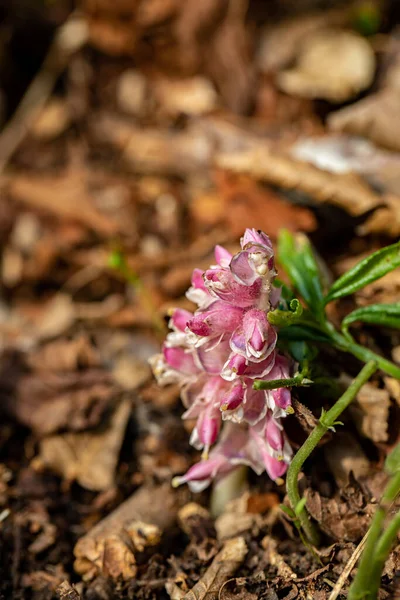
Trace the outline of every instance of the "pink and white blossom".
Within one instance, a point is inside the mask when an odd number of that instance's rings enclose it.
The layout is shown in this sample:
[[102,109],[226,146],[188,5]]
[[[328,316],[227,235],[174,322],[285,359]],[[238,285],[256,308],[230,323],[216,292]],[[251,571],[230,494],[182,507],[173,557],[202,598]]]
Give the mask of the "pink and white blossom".
[[265,470],[272,479],[277,480],[284,474],[291,457],[291,449],[281,422],[291,412],[291,396],[289,388],[282,387],[268,391],[253,389],[254,379],[272,380],[292,377],[293,363],[276,349],[278,331],[268,320],[268,311],[277,306],[281,290],[273,285],[276,274],[272,244],[267,235],[253,229],[247,229],[241,240],[241,251],[234,255],[220,245],[215,248],[215,264],[205,271],[194,269],[190,286],[186,296],[198,306],[194,313],[178,308],[173,312],[169,323],[171,330],[163,344],[163,352],[152,359],[152,368],[160,384],[179,383],[183,402],[186,408],[183,418],[196,421],[189,442],[197,449],[203,451],[202,460],[181,477],[175,478],[174,484],[187,483],[194,491],[204,489],[212,480],[219,479],[241,464],[248,465],[260,475]]

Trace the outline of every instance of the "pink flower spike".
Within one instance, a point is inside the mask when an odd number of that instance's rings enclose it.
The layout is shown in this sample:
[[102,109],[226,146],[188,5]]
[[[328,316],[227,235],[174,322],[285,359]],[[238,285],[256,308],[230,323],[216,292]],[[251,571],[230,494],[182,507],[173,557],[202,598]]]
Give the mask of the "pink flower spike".
[[282,460],[278,460],[272,456],[267,453],[265,453],[263,457],[264,459],[264,463],[266,471],[270,478],[274,481],[279,480],[285,473],[287,469],[288,465]]
[[247,362],[245,358],[239,354],[231,353],[230,357],[223,367],[221,374],[222,378],[227,381],[231,381],[235,379],[235,378],[244,374],[246,370]]
[[220,268],[212,268],[205,271],[204,278],[205,285],[210,292],[224,301],[238,307],[244,308],[252,306],[256,304],[262,292],[261,288],[262,284],[261,279],[256,280],[250,285],[243,285],[235,281],[230,269]]
[[242,382],[238,381],[237,383],[233,384],[228,393],[222,400],[221,407],[220,407],[223,412],[227,411],[231,411],[237,409],[242,403],[244,399],[244,388]]
[[235,352],[245,357],[248,361],[259,362],[267,358],[273,351],[275,347],[277,339],[277,334],[274,328],[268,323],[265,311],[257,309],[251,309],[245,313],[243,320],[242,328],[238,328],[233,334],[230,343],[231,349]]
[[201,446],[200,448],[191,442],[198,449],[203,449],[202,458],[207,459],[210,447],[216,442],[219,433],[221,420],[220,415],[214,417],[210,415],[211,411],[207,410],[201,414],[196,425],[196,432]]
[[193,355],[182,348],[178,347],[168,347],[164,346],[163,351],[164,356],[165,360],[169,366],[185,375],[193,375],[197,373],[198,369],[195,364],[193,359]]
[[273,247],[270,238],[266,234],[261,231],[254,229],[249,229],[249,228],[245,230],[244,236],[243,236],[240,241],[243,250],[248,244],[258,244],[273,253]]
[[186,328],[188,322],[193,318],[193,314],[183,309],[175,309],[172,315],[169,323],[170,327],[177,331],[184,332]]
[[216,301],[208,307],[205,311],[199,312],[187,323],[188,329],[197,335],[206,337],[209,336],[216,336],[226,332],[230,332],[238,326],[241,321],[243,313],[242,309],[227,305],[221,301]]
[[192,492],[199,492],[205,489],[220,472],[226,473],[233,469],[234,467],[228,463],[227,459],[223,455],[215,454],[215,455],[192,466],[185,475],[179,477],[175,477],[172,481],[173,488],[183,484],[187,483]]
[[278,389],[270,391],[269,394],[272,397],[274,406],[286,412],[293,412],[288,409],[291,407],[291,391],[287,388],[278,388]]
[[191,281],[192,285],[195,289],[199,289],[205,291],[206,291],[206,288],[204,282],[203,276],[204,272],[200,269],[196,268],[193,271]]
[[227,250],[221,246],[220,245],[216,245],[214,251],[217,264],[222,267],[228,267],[232,258],[232,254]]
[[267,416],[267,422],[265,432],[266,440],[273,450],[277,451],[281,453],[284,445],[284,439],[282,430],[278,423],[276,419],[275,420],[270,412]]

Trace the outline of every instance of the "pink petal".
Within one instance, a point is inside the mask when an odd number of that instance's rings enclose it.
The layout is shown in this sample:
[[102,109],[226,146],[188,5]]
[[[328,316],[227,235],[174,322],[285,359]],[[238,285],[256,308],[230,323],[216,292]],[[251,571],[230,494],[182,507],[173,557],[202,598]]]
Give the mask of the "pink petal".
[[272,396],[274,405],[282,410],[287,411],[287,409],[291,404],[291,393],[290,389],[286,388],[279,388],[271,391],[268,393]]
[[223,267],[228,267],[232,257],[232,254],[227,250],[221,246],[216,244],[215,249],[215,257],[218,264],[219,265]]
[[229,341],[223,337],[215,343],[211,340],[205,344],[197,348],[196,357],[200,367],[210,374],[215,375],[219,375],[221,372],[230,352],[229,345]]
[[280,461],[270,455],[265,453],[263,457],[266,471],[270,478],[274,481],[283,476],[287,470],[288,466],[284,461]]
[[178,347],[168,347],[164,346],[163,351],[164,357],[169,366],[185,375],[190,375],[198,373],[198,369],[195,364],[193,359],[193,355],[182,348]]
[[249,244],[258,244],[262,246],[266,248],[264,249],[273,251],[272,243],[270,239],[266,234],[259,230],[249,228],[245,230],[244,236],[240,239],[241,247],[243,248]]
[[284,443],[284,439],[281,427],[280,428],[277,422],[273,417],[271,413],[267,417],[267,421],[265,433],[267,443],[271,446],[272,449],[278,451],[282,451]]
[[200,290],[206,291],[206,287],[205,286],[203,277],[204,271],[200,270],[202,269],[195,268],[193,271],[191,281],[193,287],[197,289],[202,289]]
[[205,272],[204,279],[206,287],[215,295],[226,302],[242,308],[248,307],[254,305],[260,297],[261,291],[261,279],[256,280],[252,285],[242,285],[235,280],[231,272],[228,269],[220,268],[218,269],[210,269]]
[[236,328],[241,321],[243,314],[243,309],[228,305],[221,301],[217,301],[209,305],[206,310],[196,312],[187,324],[190,331],[197,335],[206,337],[219,335],[222,333],[229,332]]
[[243,374],[245,376],[252,379],[259,378],[265,378],[270,373],[273,368],[275,360],[276,352],[272,351],[265,359],[259,362],[248,362]]
[[246,370],[247,362],[245,358],[239,354],[231,353],[231,354],[227,362],[225,363],[221,372],[221,377],[227,381],[231,381],[237,377],[243,375]]
[[260,390],[253,390],[250,384],[246,390],[244,407],[243,418],[246,422],[253,426],[260,422],[265,416],[267,412],[268,406],[266,400],[266,396],[264,391]]
[[193,318],[193,314],[187,310],[181,309],[175,309],[173,313],[169,323],[170,327],[178,331],[184,332],[186,328],[188,322]]
[[176,487],[184,483],[188,483],[193,492],[199,492],[208,487],[212,480],[220,471],[227,472],[232,468],[226,460],[224,456],[215,455],[207,460],[204,460],[194,465],[188,470],[186,474],[180,477],[175,477],[172,482],[173,486]]
[[243,382],[239,381],[232,386],[227,394],[222,398],[221,409],[223,411],[230,411],[234,410],[239,407],[242,403],[244,399],[244,388],[242,383]]

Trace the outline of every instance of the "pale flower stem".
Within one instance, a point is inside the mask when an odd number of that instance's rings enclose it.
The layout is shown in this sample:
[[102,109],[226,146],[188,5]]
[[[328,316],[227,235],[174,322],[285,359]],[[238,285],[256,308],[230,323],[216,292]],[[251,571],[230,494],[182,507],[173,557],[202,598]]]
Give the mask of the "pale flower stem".
[[[353,400],[361,388],[370,378],[377,368],[376,361],[369,361],[363,368],[349,387],[331,408],[330,410],[321,417],[318,424],[296,454],[293,459],[289,467],[286,480],[287,492],[293,510],[295,511],[301,499],[298,487],[298,477],[304,463],[316,447],[324,435],[330,428],[334,427],[338,418]],[[312,544],[317,545],[319,542],[319,534],[310,519],[305,509],[306,508],[302,508],[297,515],[301,525],[307,537]]]
[[213,517],[215,518],[223,513],[227,504],[242,494],[247,488],[247,476],[248,468],[244,466],[240,466],[234,470],[217,483],[214,482],[211,493],[210,504],[210,511]]

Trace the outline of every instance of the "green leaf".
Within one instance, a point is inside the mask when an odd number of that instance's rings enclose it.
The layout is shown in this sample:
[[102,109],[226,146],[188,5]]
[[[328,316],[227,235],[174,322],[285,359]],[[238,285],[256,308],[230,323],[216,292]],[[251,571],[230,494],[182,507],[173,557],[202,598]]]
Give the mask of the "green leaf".
[[298,322],[303,312],[303,308],[299,301],[295,298],[290,301],[289,306],[289,310],[282,310],[278,309],[268,312],[267,316],[268,320],[272,325],[280,327],[286,327],[294,323]]
[[343,320],[341,325],[343,333],[347,335],[349,326],[354,322],[358,321],[395,328],[400,328],[400,303],[395,303],[391,304],[377,304],[359,308],[347,315]]
[[307,501],[305,497],[304,496],[297,504],[295,507],[294,511],[297,517],[304,509]]
[[323,307],[324,303],[321,279],[321,275],[310,244],[307,237],[303,234],[298,234],[294,237],[288,230],[282,230],[279,235],[278,242],[278,258],[288,275],[291,281],[318,319],[321,320],[323,316]]
[[312,341],[326,343],[331,343],[330,337],[316,328],[306,325],[292,325],[282,329],[279,333],[279,340],[302,341]]
[[385,463],[385,469],[390,475],[394,475],[396,473],[400,471],[400,442],[391,451],[386,458]]
[[325,299],[325,303],[351,294],[364,287],[368,284],[384,276],[384,275],[400,266],[400,241],[378,251],[361,261],[336,281],[330,289]]
[[315,359],[318,353],[318,349],[303,340],[301,341],[289,341],[286,345],[288,351],[295,361],[301,364],[305,361],[311,361]]
[[283,504],[280,504],[279,506],[282,511],[286,514],[292,519],[295,519],[296,517],[295,513],[292,509],[292,508],[287,506]]

